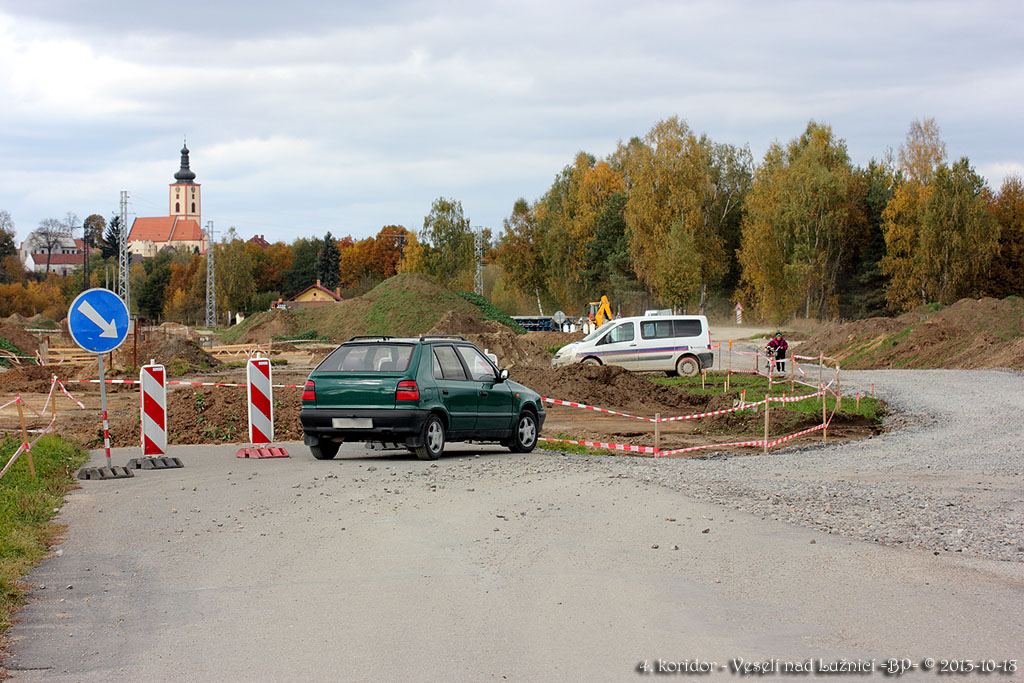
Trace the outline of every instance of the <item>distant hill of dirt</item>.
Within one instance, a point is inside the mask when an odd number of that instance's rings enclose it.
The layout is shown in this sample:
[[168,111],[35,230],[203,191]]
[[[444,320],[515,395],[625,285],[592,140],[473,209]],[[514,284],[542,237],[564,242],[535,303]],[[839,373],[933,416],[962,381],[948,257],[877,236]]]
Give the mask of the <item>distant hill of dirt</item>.
[[414,336],[430,332],[447,318],[448,333],[455,334],[477,333],[485,330],[508,329],[498,323],[484,322],[489,316],[484,310],[425,276],[414,274],[400,274],[385,281],[363,296],[335,303],[294,310],[271,310],[254,315],[223,334],[224,343],[263,343],[275,337],[306,336],[310,334],[340,342],[356,335]]
[[852,369],[905,368],[1005,368],[1024,370],[1024,298],[1009,297],[1005,299],[963,299],[946,308],[934,309],[926,305],[896,318],[873,318],[825,327],[795,349],[796,354],[811,356],[821,353],[839,360],[842,367]]

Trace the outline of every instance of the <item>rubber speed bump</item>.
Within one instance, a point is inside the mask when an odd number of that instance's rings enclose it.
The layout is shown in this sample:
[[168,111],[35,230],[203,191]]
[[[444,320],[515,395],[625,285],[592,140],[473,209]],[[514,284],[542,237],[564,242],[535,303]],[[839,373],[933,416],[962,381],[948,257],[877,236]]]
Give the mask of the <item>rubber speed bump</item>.
[[282,447],[257,447],[253,447],[243,448],[238,450],[235,457],[242,458],[258,459],[275,458],[285,458],[290,457],[286,449]]
[[111,467],[88,467],[80,469],[76,477],[81,480],[102,480],[132,478],[134,474],[131,470],[125,467],[115,466]]
[[147,457],[130,459],[126,466],[131,469],[141,469],[146,470],[180,468],[184,467],[182,461],[176,457],[171,457],[164,456],[160,457]]

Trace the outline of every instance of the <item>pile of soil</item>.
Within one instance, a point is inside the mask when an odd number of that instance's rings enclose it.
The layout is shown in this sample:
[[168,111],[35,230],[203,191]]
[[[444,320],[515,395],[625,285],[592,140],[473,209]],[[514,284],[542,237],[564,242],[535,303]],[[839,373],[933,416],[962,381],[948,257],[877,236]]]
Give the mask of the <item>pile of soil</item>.
[[6,403],[14,394],[31,393],[39,393],[46,394],[50,388],[52,376],[56,374],[60,376],[59,366],[42,366],[25,364],[15,366],[5,372],[0,373],[0,395]]
[[712,411],[730,407],[738,397],[733,394],[720,394],[702,395],[686,393],[674,387],[652,383],[644,376],[616,366],[594,366],[576,364],[556,369],[529,367],[517,368],[511,375],[511,379],[528,387],[546,397],[575,402],[651,417],[658,412],[665,413],[668,408],[686,413]]
[[34,357],[39,347],[38,341],[34,336],[15,324],[9,322],[5,323],[0,323],[0,336],[7,339],[24,354]]
[[799,347],[798,354],[812,356],[822,353],[839,360],[842,367],[852,369],[903,368],[1002,368],[1024,369],[1024,301],[1018,297],[1003,299],[963,299],[949,307],[935,311],[928,307],[922,307],[897,318],[873,318],[825,327]]
[[[246,409],[246,389],[242,387],[182,387],[168,392],[167,400],[168,428],[168,444],[183,444],[248,443],[248,421]],[[275,442],[302,440],[302,429],[298,418],[301,389],[275,389],[274,405]],[[138,413],[115,417],[110,426],[112,446],[134,446],[139,444],[139,428]],[[88,445],[95,448],[103,444],[100,437]]]
[[524,337],[542,347],[562,346],[581,340],[584,336],[582,332],[575,332],[571,333],[548,331],[543,331],[539,332],[528,332]]
[[[208,354],[194,341],[175,336],[166,338],[156,337],[139,344],[137,352],[138,365],[143,365],[154,359],[165,366],[169,376],[180,376],[189,372],[217,367],[221,365],[221,361]],[[130,343],[125,343],[115,353],[115,362],[122,366],[132,366],[135,354]]]
[[465,336],[479,348],[497,356],[499,368],[519,368],[524,367],[549,368],[552,355],[542,347],[522,335],[507,331],[482,334],[469,334]]
[[10,324],[15,325],[19,325],[23,326],[29,323],[30,319],[23,316],[15,312],[6,318],[5,321]]
[[265,343],[276,337],[288,337],[299,333],[295,320],[294,314],[290,311],[279,309],[274,309],[269,311],[262,312],[248,319],[242,324],[247,325],[245,330],[233,343],[245,344],[258,343]]
[[464,335],[509,332],[507,327],[497,322],[478,318],[461,311],[452,309],[448,311],[426,334],[455,334]]

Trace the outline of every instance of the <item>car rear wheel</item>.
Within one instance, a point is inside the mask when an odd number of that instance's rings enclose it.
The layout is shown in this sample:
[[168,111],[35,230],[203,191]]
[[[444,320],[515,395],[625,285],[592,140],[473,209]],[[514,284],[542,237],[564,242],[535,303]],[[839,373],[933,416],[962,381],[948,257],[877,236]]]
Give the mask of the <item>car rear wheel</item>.
[[416,456],[422,460],[435,460],[440,456],[443,451],[445,443],[445,431],[443,423],[437,415],[430,415],[425,422],[423,429],[422,438],[423,444],[415,449]]
[[529,411],[524,411],[520,415],[515,428],[510,448],[511,452],[526,453],[531,452],[536,445],[538,436],[537,429],[537,421],[535,415]]
[[680,375],[686,377],[693,377],[700,373],[700,364],[693,356],[683,356],[677,361],[676,368],[676,372]]
[[317,446],[310,446],[310,450],[314,458],[320,460],[326,460],[333,459],[336,455],[340,447],[340,443],[324,440],[320,440]]

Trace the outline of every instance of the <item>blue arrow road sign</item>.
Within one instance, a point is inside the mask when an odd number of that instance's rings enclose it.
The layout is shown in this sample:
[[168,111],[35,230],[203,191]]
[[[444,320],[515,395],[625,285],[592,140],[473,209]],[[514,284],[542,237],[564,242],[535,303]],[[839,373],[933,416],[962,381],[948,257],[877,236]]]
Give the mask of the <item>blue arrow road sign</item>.
[[70,334],[77,345],[89,352],[100,354],[112,351],[121,345],[127,337],[129,322],[129,316],[126,306],[120,297],[109,290],[101,288],[93,288],[81,293],[73,302],[69,310],[68,323]]

